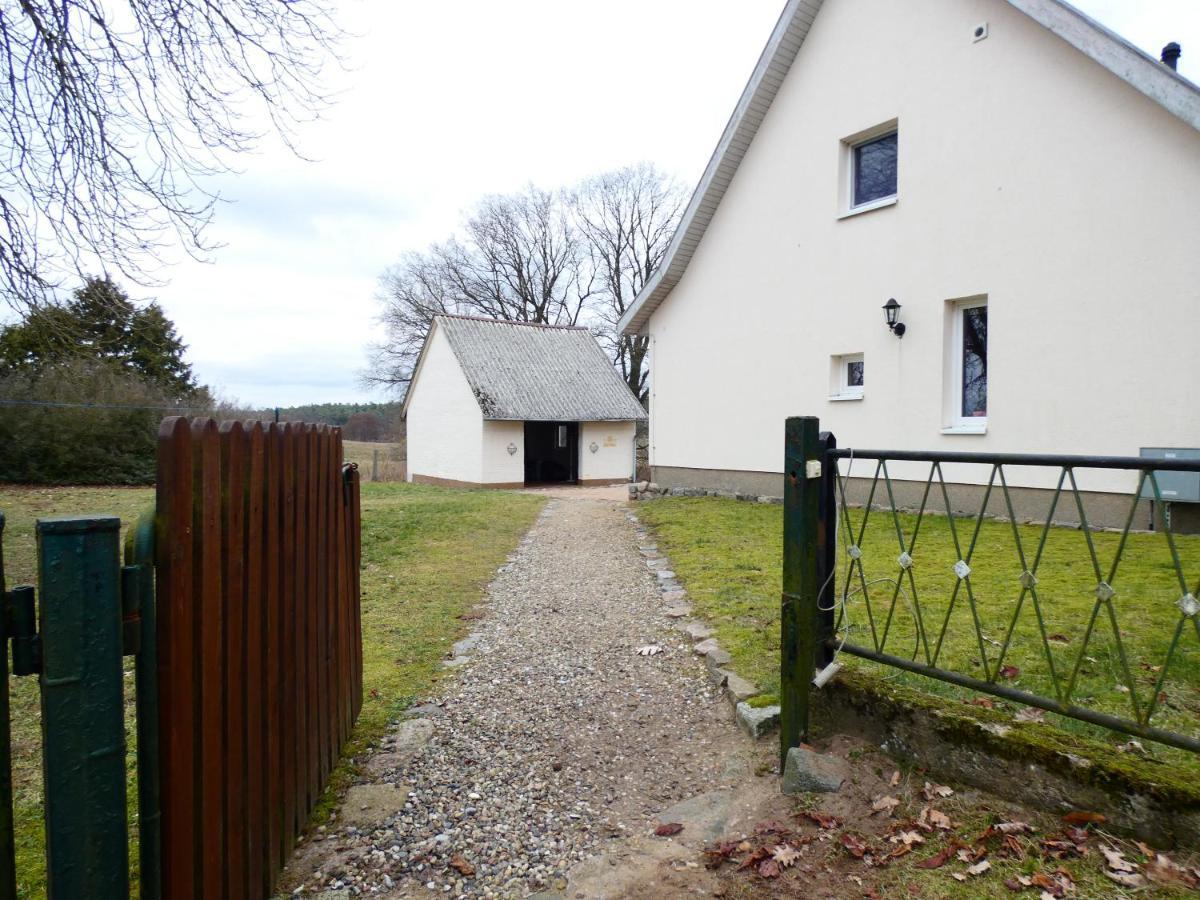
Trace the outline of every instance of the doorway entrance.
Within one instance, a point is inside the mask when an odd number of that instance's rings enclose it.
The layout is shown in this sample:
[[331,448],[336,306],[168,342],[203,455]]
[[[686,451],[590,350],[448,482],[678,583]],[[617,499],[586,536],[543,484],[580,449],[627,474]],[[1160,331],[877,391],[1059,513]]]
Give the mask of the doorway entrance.
[[574,483],[578,480],[578,436],[579,428],[577,422],[524,422],[525,462],[524,480],[527,485]]

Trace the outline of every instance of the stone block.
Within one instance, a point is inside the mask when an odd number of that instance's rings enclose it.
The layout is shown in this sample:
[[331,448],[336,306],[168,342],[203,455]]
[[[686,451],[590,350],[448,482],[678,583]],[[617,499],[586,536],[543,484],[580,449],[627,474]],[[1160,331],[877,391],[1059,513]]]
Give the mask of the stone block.
[[793,747],[788,751],[781,788],[782,792],[788,795],[811,792],[831,793],[838,791],[845,780],[844,764],[842,760],[799,747]]

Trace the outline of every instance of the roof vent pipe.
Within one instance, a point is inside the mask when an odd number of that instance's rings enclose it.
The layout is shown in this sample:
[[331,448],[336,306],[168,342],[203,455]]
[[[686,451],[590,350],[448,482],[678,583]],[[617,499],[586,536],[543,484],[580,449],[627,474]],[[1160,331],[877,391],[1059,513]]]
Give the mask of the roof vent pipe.
[[1163,48],[1161,56],[1161,61],[1166,65],[1173,70],[1177,70],[1178,66],[1178,61],[1182,53],[1181,45],[1175,42],[1171,42]]

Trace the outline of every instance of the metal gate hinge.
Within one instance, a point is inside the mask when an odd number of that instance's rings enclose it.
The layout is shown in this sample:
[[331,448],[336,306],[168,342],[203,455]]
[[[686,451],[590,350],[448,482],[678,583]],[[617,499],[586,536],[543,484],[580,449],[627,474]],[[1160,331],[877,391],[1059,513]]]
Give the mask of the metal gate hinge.
[[41,673],[42,656],[40,637],[37,632],[34,588],[30,586],[18,586],[5,595],[6,619],[12,646],[12,674],[18,676],[26,676]]

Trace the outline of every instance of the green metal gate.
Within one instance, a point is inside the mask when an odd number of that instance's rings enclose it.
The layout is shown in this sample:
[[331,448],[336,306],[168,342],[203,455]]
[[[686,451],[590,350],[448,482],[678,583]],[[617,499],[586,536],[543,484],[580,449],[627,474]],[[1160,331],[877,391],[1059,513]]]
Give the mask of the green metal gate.
[[[121,565],[120,520],[114,517],[45,518],[37,523],[38,589],[29,586],[6,587],[0,558],[0,588],[3,592],[3,648],[5,667],[17,676],[37,676],[40,685],[45,829],[48,895],[55,897],[121,897],[129,895],[126,754],[124,704],[124,656],[135,656],[138,729],[139,808],[142,897],[158,897],[154,886],[157,809],[153,727],[157,709],[153,652],[153,518],[149,515],[131,532],[126,550],[127,565]],[[0,723],[5,731],[0,742],[0,899],[17,897],[17,875],[15,867],[8,680],[4,676],[0,696]]]

